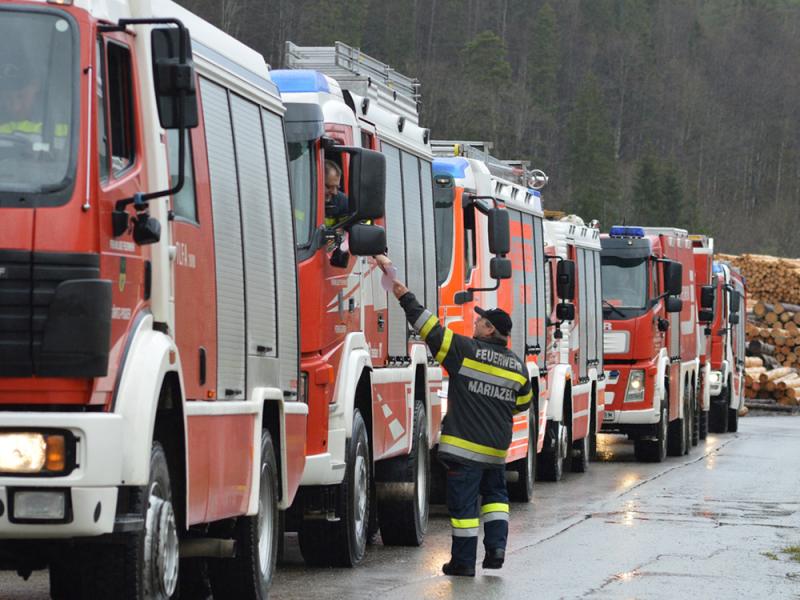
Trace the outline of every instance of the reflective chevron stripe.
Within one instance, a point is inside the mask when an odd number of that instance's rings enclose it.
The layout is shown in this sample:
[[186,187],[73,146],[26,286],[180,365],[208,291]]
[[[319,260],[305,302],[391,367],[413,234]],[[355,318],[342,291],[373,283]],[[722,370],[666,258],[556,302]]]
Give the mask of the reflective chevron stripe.
[[437,353],[435,359],[437,362],[442,363],[446,357],[450,349],[453,337],[453,332],[449,329],[445,329],[445,331],[441,347]]

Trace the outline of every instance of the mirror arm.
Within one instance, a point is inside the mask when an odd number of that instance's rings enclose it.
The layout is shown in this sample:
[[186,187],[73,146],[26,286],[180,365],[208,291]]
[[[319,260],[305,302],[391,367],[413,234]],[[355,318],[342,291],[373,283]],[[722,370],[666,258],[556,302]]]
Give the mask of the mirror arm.
[[483,288],[475,288],[469,287],[466,291],[471,293],[474,292],[495,291],[499,289],[500,283],[501,280],[497,279],[496,283],[493,287]]

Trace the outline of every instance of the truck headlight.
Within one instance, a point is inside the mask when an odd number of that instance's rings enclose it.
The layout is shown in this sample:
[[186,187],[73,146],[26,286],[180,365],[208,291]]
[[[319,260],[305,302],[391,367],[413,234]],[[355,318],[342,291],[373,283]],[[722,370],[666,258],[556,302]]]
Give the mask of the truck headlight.
[[19,474],[58,473],[66,471],[68,460],[68,446],[74,446],[74,441],[70,434],[69,445],[66,434],[55,434],[31,432],[0,432],[0,473],[7,474]]
[[709,377],[709,383],[714,386],[720,385],[722,381],[722,371],[711,371]]
[[644,370],[636,369],[630,371],[625,398],[624,402],[640,402],[644,400],[645,396],[645,374]]
[[67,517],[67,496],[65,490],[32,490],[18,490],[13,493],[13,502],[10,509],[12,521],[28,522],[33,521],[64,521]]

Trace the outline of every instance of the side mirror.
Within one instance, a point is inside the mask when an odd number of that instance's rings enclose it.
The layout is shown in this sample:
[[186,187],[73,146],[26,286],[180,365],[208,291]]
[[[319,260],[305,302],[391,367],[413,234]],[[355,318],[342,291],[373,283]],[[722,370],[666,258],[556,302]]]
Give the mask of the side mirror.
[[188,29],[182,27],[158,27],[151,30],[152,63],[156,98],[160,124],[165,129],[195,128],[198,124],[198,109],[190,35]]
[[574,321],[575,317],[575,308],[574,304],[563,302],[556,305],[556,316],[559,321]]
[[386,249],[386,234],[384,228],[375,225],[360,223],[356,223],[349,228],[348,235],[349,252],[353,255],[358,256],[372,256],[383,253]]
[[698,321],[701,323],[709,323],[713,322],[715,314],[713,309],[700,309],[698,315]]
[[700,306],[703,309],[714,309],[716,289],[714,285],[706,285],[701,287],[701,291]]
[[498,280],[505,279],[510,279],[512,276],[512,265],[510,259],[498,257],[493,257],[490,261],[490,276],[494,279]]
[[488,211],[488,227],[489,249],[492,254],[499,255],[506,255],[510,250],[510,238],[509,215],[505,209],[501,209],[493,208]]
[[668,260],[663,263],[664,291],[667,295],[674,296],[680,296],[682,292],[682,264],[675,261]]
[[677,313],[681,312],[682,308],[682,300],[675,296],[667,296],[665,300],[665,308],[667,313]]
[[739,323],[739,313],[737,312],[731,312],[729,316],[729,323],[732,325],[738,325]]
[[741,297],[739,293],[734,290],[732,290],[730,294],[729,304],[729,308],[731,313],[738,313],[740,309],[740,301]]
[[353,220],[357,221],[382,218],[385,212],[386,160],[384,155],[379,152],[362,148],[336,147],[335,150],[347,152],[350,156],[349,181],[349,202]]
[[558,262],[557,269],[556,285],[558,297],[563,301],[573,301],[575,293],[575,263],[571,260],[562,260]]
[[473,301],[474,295],[472,291],[462,291],[455,294],[454,299],[454,303],[457,305],[462,305],[468,302]]

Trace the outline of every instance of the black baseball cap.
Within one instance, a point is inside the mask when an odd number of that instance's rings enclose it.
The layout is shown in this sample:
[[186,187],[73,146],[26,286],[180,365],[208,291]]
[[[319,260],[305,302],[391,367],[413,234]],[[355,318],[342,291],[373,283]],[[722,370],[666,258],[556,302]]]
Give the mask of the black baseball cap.
[[512,321],[508,313],[503,310],[498,308],[484,309],[476,306],[474,309],[476,313],[490,322],[501,335],[508,336],[512,328]]

